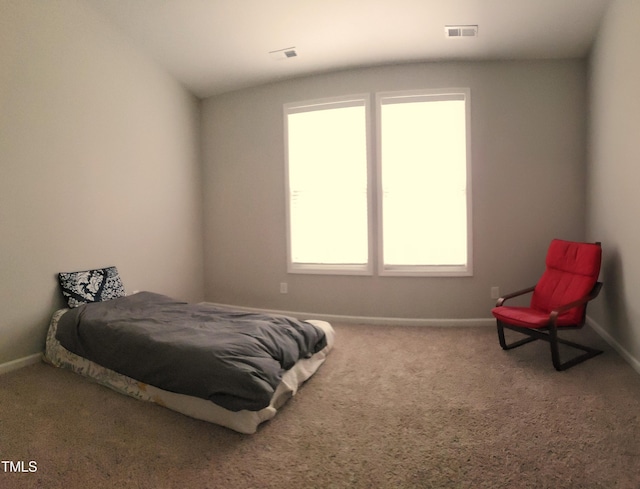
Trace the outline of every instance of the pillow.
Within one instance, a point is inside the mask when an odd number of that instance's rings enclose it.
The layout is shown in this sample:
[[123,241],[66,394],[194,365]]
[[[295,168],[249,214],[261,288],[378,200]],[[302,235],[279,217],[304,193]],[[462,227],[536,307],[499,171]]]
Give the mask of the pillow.
[[107,268],[65,273],[58,273],[59,283],[63,294],[70,308],[74,308],[86,303],[99,302],[125,296],[125,291],[116,267],[112,266]]

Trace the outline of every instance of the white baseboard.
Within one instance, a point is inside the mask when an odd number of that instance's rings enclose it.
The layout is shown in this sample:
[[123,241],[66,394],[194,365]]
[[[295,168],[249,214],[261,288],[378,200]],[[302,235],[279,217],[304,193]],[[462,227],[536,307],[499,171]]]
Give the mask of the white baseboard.
[[594,320],[587,315],[586,321],[589,326],[623,357],[624,360],[628,362],[635,371],[640,374],[640,361],[630,353],[601,326]]
[[42,358],[42,353],[37,353],[25,357],[1,364],[0,365],[0,375],[15,370],[40,362]]
[[290,311],[272,310],[208,302],[203,303],[218,307],[228,308],[250,312],[261,312],[269,314],[289,316],[301,319],[313,319],[324,320],[329,322],[380,325],[405,326],[445,326],[449,327],[464,326],[495,326],[495,319],[491,318],[432,319],[422,318],[375,317],[341,315],[310,313]]

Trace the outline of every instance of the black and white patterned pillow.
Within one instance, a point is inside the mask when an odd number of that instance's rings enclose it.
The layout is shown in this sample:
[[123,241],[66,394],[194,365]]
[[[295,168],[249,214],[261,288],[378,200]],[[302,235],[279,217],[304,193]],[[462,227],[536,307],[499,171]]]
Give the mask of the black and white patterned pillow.
[[116,266],[106,268],[58,274],[59,283],[63,294],[70,308],[74,308],[86,303],[99,302],[125,296],[125,291]]

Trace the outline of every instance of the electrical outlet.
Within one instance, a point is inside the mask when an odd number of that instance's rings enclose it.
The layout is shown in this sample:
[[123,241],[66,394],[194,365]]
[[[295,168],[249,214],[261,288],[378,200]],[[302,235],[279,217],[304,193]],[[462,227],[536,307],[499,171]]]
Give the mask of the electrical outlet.
[[492,286],[490,290],[490,294],[492,299],[497,299],[500,297],[500,293],[499,288],[498,286]]
[[284,294],[288,293],[288,285],[286,282],[282,282],[281,284],[280,282],[280,293]]

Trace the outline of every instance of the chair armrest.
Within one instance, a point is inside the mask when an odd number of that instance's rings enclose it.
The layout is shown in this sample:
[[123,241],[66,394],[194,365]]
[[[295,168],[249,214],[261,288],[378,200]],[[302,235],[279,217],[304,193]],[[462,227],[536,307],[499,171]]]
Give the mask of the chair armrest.
[[529,287],[525,289],[519,290],[515,292],[500,297],[496,303],[496,307],[501,307],[506,300],[526,294],[534,291],[535,287],[535,285]]
[[585,304],[594,299],[598,296],[603,284],[602,282],[597,282],[589,294],[577,300],[567,304],[562,305],[558,307],[551,312],[549,317],[551,322],[555,324],[558,316],[562,313],[573,308],[578,307]]

